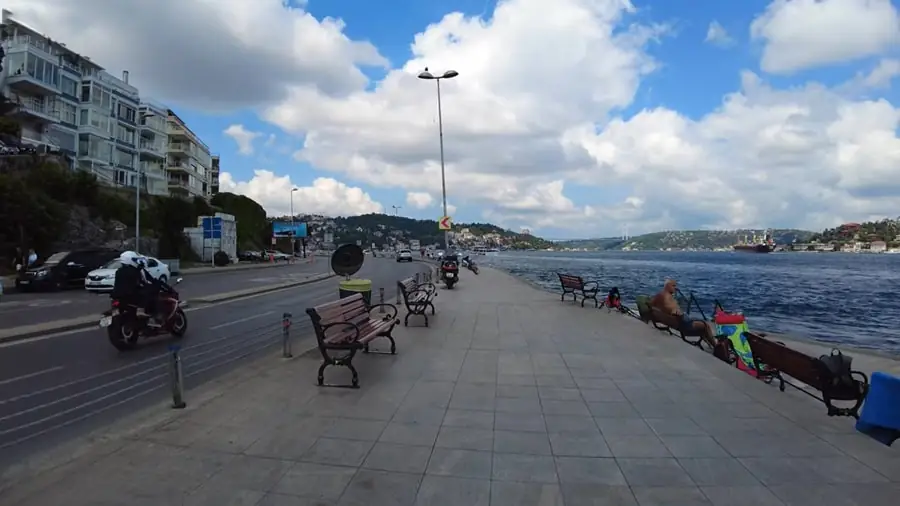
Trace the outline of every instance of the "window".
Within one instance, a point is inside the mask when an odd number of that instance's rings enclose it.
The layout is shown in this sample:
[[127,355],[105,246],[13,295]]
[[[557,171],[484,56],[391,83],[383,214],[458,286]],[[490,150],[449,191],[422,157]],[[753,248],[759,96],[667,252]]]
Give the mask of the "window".
[[103,90],[95,84],[92,88],[92,102],[95,104],[100,105],[101,103]]
[[27,57],[26,67],[26,71],[29,75],[34,76],[36,71],[36,62],[39,61],[34,55],[28,54]]
[[118,126],[117,133],[117,139],[123,142],[130,144],[134,144],[135,134],[134,130],[122,126]]
[[104,90],[102,93],[101,107],[105,109],[110,110],[111,108],[111,95],[108,91]]
[[134,158],[132,153],[127,152],[117,149],[115,153],[115,162],[119,165],[123,166],[132,167],[133,165]]
[[62,93],[69,96],[76,97],[77,95],[77,85],[76,81],[66,76],[61,76],[61,89]]
[[135,109],[124,104],[119,103],[118,117],[127,121],[134,123],[136,120],[136,111]]
[[25,63],[26,53],[21,52],[19,53],[13,53],[8,56],[7,65],[6,65],[10,70],[10,75],[15,75],[17,72],[20,73],[25,71]]
[[75,106],[61,101],[57,102],[60,115],[60,119],[62,122],[74,125],[76,124],[76,116],[77,114]]
[[154,259],[152,258],[148,258],[147,261],[147,266],[151,268],[154,268],[158,266],[158,262]]
[[86,109],[82,109],[80,112],[80,120],[79,124],[83,126],[85,126],[89,124],[89,111]]
[[91,100],[91,86],[88,84],[84,84],[86,85],[82,85],[81,96],[81,102],[90,102]]

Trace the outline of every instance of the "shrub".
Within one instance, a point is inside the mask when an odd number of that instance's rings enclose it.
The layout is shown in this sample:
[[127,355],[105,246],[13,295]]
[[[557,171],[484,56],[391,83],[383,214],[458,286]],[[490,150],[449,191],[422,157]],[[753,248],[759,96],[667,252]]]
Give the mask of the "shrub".
[[215,253],[213,259],[214,265],[220,267],[225,266],[231,263],[231,261],[228,254],[220,250]]

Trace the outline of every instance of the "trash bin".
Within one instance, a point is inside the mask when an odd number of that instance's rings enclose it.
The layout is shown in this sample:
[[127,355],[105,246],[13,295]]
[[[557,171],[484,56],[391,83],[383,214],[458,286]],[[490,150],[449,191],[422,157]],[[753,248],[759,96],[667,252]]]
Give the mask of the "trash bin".
[[340,298],[345,298],[356,294],[361,293],[367,305],[371,305],[372,281],[367,279],[344,279],[339,284],[339,292]]

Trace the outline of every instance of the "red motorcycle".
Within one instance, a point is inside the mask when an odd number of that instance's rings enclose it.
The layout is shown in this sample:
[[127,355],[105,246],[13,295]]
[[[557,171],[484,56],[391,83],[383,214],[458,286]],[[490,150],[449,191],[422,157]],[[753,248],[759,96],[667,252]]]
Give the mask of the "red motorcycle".
[[[188,323],[184,308],[187,302],[181,301],[177,291],[172,286],[160,282],[160,287],[157,306],[159,315],[163,320],[161,325],[150,325],[151,316],[144,313],[139,306],[125,303],[115,299],[111,299],[111,308],[103,313],[99,323],[100,328],[106,328],[110,342],[118,351],[127,351],[135,348],[139,339],[143,337],[152,337],[164,334],[170,334],[178,338],[183,337],[187,329]],[[183,278],[178,278],[174,284],[180,283]]]
[[454,260],[444,260],[441,265],[441,278],[448,289],[452,289],[454,284],[459,280],[459,270],[458,263]]

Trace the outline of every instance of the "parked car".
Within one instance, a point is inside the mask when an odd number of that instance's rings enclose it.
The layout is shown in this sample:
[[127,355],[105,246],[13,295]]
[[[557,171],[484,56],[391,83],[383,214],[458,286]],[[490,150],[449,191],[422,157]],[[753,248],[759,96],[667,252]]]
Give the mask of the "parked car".
[[269,257],[274,257],[274,261],[286,261],[291,259],[291,255],[279,251],[271,250],[267,250],[265,253],[265,260],[269,260]]
[[[103,292],[107,292],[113,289],[116,271],[121,267],[121,262],[116,258],[108,262],[100,268],[90,272],[85,280],[84,285],[87,291],[96,293]],[[146,269],[154,278],[166,283],[171,279],[171,274],[168,265],[152,257],[145,257],[146,261]]]
[[411,251],[407,249],[399,251],[397,255],[397,262],[404,262],[402,261],[413,262],[413,257]]
[[238,253],[238,257],[239,261],[252,262],[258,262],[263,260],[263,253],[259,251],[243,251]]
[[17,290],[24,291],[50,289],[61,289],[73,287],[83,287],[89,272],[94,270],[119,256],[120,252],[115,250],[96,248],[55,253],[44,260],[40,260],[28,269],[18,274],[15,283]]

